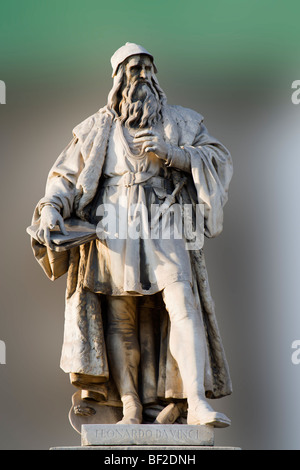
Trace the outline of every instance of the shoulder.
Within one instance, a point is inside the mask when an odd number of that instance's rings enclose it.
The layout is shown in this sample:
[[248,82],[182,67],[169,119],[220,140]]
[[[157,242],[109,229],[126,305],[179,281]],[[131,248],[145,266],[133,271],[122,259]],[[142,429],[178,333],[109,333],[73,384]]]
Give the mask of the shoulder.
[[78,138],[82,140],[86,140],[85,139],[90,132],[94,127],[98,128],[102,126],[104,121],[108,118],[110,117],[106,107],[104,107],[92,115],[87,118],[76,126],[73,130],[73,135]]
[[177,140],[180,145],[191,145],[195,140],[201,131],[201,125],[204,119],[202,115],[193,110],[181,106],[171,105],[167,105],[165,111],[165,120],[170,126],[173,130],[173,134],[177,135]]
[[175,121],[179,124],[180,122],[185,123],[194,123],[197,125],[201,124],[203,122],[204,118],[201,114],[191,109],[177,105],[167,105],[169,112]]

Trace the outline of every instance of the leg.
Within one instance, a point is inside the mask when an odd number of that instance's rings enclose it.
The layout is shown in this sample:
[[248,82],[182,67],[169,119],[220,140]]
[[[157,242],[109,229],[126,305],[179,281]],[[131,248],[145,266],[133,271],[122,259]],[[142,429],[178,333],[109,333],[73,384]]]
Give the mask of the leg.
[[124,417],[120,424],[140,424],[142,421],[142,406],[138,394],[138,371],[140,359],[140,350],[137,335],[136,312],[136,298],[128,296],[123,296],[115,297],[111,296],[107,297],[108,303],[108,317],[107,346],[111,372],[122,400]]
[[205,338],[204,333],[196,305],[192,288],[188,282],[176,282],[166,287],[163,292],[163,297],[165,305],[170,317],[171,326],[170,337],[170,351],[178,364],[179,368],[187,395],[188,403],[188,424],[196,424],[200,425],[209,424],[218,427],[224,427],[230,425],[230,420],[223,414],[214,412],[205,399],[204,381],[205,361]]

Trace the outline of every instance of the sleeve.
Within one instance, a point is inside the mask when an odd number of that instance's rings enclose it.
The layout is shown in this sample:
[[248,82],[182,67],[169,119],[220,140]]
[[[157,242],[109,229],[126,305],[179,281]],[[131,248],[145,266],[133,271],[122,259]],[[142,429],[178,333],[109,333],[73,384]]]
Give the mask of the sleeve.
[[219,235],[223,228],[223,208],[228,199],[228,191],[233,172],[231,155],[226,147],[209,134],[203,122],[201,122],[195,139],[192,145],[184,145],[185,151],[189,153],[190,157],[191,171],[193,180],[197,193],[198,203],[203,205],[204,213],[204,217],[205,235],[210,238]]
[[81,152],[81,144],[75,135],[73,139],[59,157],[50,171],[47,181],[45,195],[38,203],[35,213],[35,224],[37,222],[36,218],[40,216],[42,208],[46,205],[51,205],[57,209],[64,218],[69,218],[72,212],[74,200],[76,192],[76,183],[84,165],[83,158]]
[[191,160],[190,153],[183,147],[179,147],[170,144],[166,162],[166,166],[189,173],[191,173]]
[[[39,201],[35,209],[32,220],[32,225],[36,225],[40,223],[41,212],[44,206],[50,204],[60,212],[64,219],[69,218],[72,214],[76,200],[80,191],[78,191],[79,180],[82,173],[92,145],[93,139],[98,130],[97,125],[94,130],[95,118],[95,114],[78,125],[73,131],[73,138],[68,145],[59,156],[49,173],[44,197]],[[67,272],[69,264],[69,251],[59,252],[53,251],[32,238],[31,242],[34,255],[46,274],[51,280],[55,280]]]

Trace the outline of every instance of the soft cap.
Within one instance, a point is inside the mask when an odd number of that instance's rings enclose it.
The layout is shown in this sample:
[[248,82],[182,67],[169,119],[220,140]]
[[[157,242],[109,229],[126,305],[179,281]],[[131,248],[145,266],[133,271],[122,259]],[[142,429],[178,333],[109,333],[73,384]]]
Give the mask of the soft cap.
[[141,46],[134,43],[131,43],[127,42],[124,46],[120,47],[113,55],[111,58],[111,63],[113,70],[112,78],[113,77],[115,76],[119,65],[130,56],[144,54],[150,56],[153,62],[155,73],[157,72],[157,69],[154,63],[154,59],[152,55],[145,49]]

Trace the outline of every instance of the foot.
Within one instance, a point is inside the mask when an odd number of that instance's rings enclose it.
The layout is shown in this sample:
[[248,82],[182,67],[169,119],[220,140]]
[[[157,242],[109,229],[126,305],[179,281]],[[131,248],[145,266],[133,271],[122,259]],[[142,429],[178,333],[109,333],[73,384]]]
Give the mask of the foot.
[[133,425],[142,424],[142,416],[143,408],[138,398],[130,395],[129,395],[122,397],[123,407],[123,419],[116,424],[127,425]]
[[189,407],[188,412],[187,425],[209,425],[213,426],[217,428],[222,428],[230,426],[231,422],[229,418],[223,413],[215,412],[205,400],[199,400],[195,406]]

